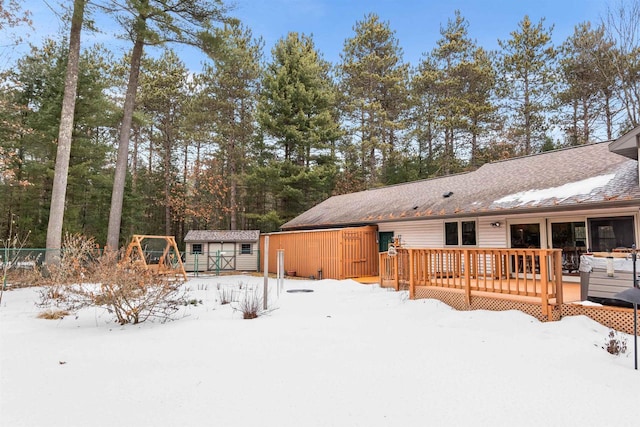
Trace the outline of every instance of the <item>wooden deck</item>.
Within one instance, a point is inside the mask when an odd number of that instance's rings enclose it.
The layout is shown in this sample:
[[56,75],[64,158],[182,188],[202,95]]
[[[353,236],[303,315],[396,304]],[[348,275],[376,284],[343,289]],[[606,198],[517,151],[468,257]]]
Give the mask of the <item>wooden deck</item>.
[[[467,306],[464,301],[464,294],[462,290],[456,289],[445,289],[437,287],[419,287],[416,293],[418,298],[431,298],[440,300],[459,310],[481,309],[499,311],[513,309],[522,311],[535,317],[542,321],[553,320],[559,320],[563,317],[569,316],[584,315],[610,328],[633,335],[633,310],[628,308],[608,306],[588,305],[582,305],[580,295],[580,284],[573,282],[562,282],[563,303],[559,304],[554,301],[550,302],[554,314],[551,319],[542,313],[541,304],[535,298],[515,295],[480,292],[473,291],[471,305]],[[353,279],[364,284],[380,284],[380,276],[369,276]],[[409,289],[404,285],[405,290]]]
[[385,252],[380,254],[380,276],[377,281],[370,277],[362,280],[362,283],[379,283],[384,287],[408,290],[411,299],[431,298],[440,300],[458,310],[520,310],[543,321],[559,320],[564,316],[585,315],[608,327],[628,333],[633,331],[633,310],[619,307],[608,307],[580,304],[580,283],[564,281],[560,250],[546,249],[470,249],[448,248],[440,249],[396,248],[391,255]]
[[[581,301],[580,294],[580,284],[575,282],[562,282],[563,292],[562,290],[564,303],[570,303],[577,302]],[[381,282],[380,276],[368,276],[355,278],[353,280],[363,284],[380,284]],[[518,295],[512,296],[507,295],[507,297],[518,298]],[[509,287],[515,288],[515,283]],[[408,290],[408,284],[404,287]]]

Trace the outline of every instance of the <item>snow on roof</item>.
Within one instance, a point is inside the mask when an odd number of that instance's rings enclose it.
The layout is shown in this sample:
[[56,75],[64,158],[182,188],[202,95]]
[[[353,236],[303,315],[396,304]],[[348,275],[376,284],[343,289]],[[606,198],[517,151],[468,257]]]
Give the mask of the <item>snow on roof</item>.
[[543,201],[550,199],[557,199],[561,201],[579,195],[587,195],[592,193],[596,189],[604,187],[615,177],[615,174],[600,175],[602,176],[593,177],[555,187],[541,189],[529,190],[512,194],[501,198],[495,201],[495,204],[507,204],[519,203],[520,205],[531,204],[536,205]]
[[259,240],[260,230],[189,230],[184,239],[185,242],[253,242]]

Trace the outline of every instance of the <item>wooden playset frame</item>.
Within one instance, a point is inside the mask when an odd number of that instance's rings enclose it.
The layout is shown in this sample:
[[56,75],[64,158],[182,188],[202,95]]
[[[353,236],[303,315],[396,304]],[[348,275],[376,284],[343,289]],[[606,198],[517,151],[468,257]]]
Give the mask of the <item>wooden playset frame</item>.
[[[161,275],[173,276],[187,280],[187,276],[175,238],[172,236],[150,235],[133,235],[132,239],[127,248],[125,253],[124,260],[129,260],[142,263],[147,269]],[[157,263],[148,263],[146,255],[142,245],[143,240],[158,239],[165,241],[165,247]]]

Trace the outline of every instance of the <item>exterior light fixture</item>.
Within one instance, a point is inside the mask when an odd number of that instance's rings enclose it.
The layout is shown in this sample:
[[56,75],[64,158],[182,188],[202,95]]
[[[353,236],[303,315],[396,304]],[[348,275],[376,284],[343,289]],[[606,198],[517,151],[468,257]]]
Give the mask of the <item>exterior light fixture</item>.
[[501,223],[499,222],[494,222],[490,223],[491,226],[495,228],[497,228],[501,227]]

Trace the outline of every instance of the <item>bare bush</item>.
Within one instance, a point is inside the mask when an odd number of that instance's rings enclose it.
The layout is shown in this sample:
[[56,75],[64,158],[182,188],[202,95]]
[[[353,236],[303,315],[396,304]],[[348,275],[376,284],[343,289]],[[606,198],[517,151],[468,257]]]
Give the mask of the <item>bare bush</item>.
[[[136,324],[152,318],[166,320],[187,302],[180,282],[170,280],[149,270],[141,262],[119,261],[119,252],[109,251],[97,256],[91,245],[81,239],[67,241],[73,248],[64,248],[60,265],[48,270],[43,280],[46,284],[41,293],[41,305],[49,307],[53,304],[60,309],[75,312],[85,307],[100,306],[115,316],[117,322],[123,325],[130,323]],[[65,267],[72,271],[64,271]]]
[[233,309],[242,313],[243,315],[243,319],[252,319],[256,318],[263,313],[263,297],[258,287],[247,286],[237,302],[232,305]]
[[605,340],[605,344],[602,348],[612,355],[618,355],[626,353],[627,349],[627,341],[625,337],[620,337],[617,331],[611,329],[608,336]]
[[220,303],[223,305],[229,304],[234,301],[234,289],[230,286],[223,285],[219,283],[218,282],[217,287]]
[[42,274],[43,278],[51,283],[60,285],[78,282],[90,278],[96,265],[96,261],[100,258],[100,252],[94,239],[77,234],[70,234],[66,233],[64,237],[60,259],[58,264],[44,265]]
[[13,214],[9,223],[9,234],[7,239],[0,239],[0,247],[2,250],[0,254],[0,264],[2,275],[2,283],[0,289],[0,303],[1,303],[4,292],[7,287],[8,280],[10,271],[14,270],[19,260],[19,255],[20,251],[25,245],[28,239],[30,232],[21,237],[17,230],[14,233],[14,225]]

